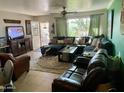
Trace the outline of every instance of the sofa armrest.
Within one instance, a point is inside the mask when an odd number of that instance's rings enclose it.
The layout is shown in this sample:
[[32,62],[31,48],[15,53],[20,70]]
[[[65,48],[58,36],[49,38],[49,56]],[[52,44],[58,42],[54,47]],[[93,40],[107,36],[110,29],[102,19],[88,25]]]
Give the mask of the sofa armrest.
[[27,56],[23,56],[16,58],[15,57],[15,62],[13,62],[14,64],[14,73],[13,80],[15,81],[23,72],[27,71],[28,72],[29,71],[30,63],[30,56],[25,55]]
[[78,92],[80,90],[81,86],[82,85],[77,82],[73,80],[68,78],[62,78],[64,77],[55,79],[54,80],[52,84],[52,92]]
[[[20,57],[15,58],[15,61],[14,64],[16,65],[15,69],[19,69],[20,68],[21,69],[23,67],[23,70],[27,71],[27,72],[29,71],[29,66],[30,66],[30,56],[26,55],[25,56],[20,56]],[[21,68],[20,68],[21,67]]]
[[26,55],[24,56],[16,57],[15,60],[17,62],[29,62],[30,60],[30,56]]
[[74,60],[73,64],[79,67],[84,68],[86,69],[89,63],[90,59],[91,58],[80,56],[79,56]]
[[13,54],[9,53],[0,53],[0,55],[1,67],[5,67],[4,66],[7,60],[11,60],[13,63],[15,61],[15,57],[14,59]]

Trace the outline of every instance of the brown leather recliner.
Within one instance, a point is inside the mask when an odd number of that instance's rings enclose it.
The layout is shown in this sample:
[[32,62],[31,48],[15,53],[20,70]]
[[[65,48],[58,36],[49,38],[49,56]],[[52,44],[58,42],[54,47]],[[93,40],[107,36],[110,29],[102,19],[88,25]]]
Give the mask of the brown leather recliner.
[[14,82],[16,80],[26,71],[28,72],[29,70],[30,60],[30,56],[27,55],[18,57],[14,57],[11,53],[0,53],[0,57],[1,67],[4,67],[5,63],[7,60],[11,60],[13,62],[14,66],[14,70],[12,78]]

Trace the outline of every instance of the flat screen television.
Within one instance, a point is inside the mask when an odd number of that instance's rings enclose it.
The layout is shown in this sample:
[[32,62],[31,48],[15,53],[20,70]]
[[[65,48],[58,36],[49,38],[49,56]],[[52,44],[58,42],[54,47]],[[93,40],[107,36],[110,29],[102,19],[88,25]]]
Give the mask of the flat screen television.
[[13,39],[17,39],[24,38],[24,30],[23,26],[7,26],[6,28],[7,38],[13,40]]

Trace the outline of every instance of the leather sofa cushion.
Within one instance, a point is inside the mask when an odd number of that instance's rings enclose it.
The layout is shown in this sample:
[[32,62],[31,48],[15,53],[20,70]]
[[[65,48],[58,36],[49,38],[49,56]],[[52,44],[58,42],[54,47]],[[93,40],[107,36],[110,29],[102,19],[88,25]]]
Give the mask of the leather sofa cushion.
[[102,54],[106,57],[109,57],[106,49],[101,49],[95,54]]
[[96,46],[98,39],[99,38],[94,38],[91,44],[91,46]]
[[77,73],[73,73],[70,77],[69,79],[74,81],[78,83],[80,86],[81,84],[81,83],[83,80],[82,75]]
[[73,65],[73,66],[68,69],[68,71],[71,71],[79,74],[84,75],[84,74],[86,71],[86,69],[80,68],[76,66]]
[[80,73],[78,74],[84,75],[84,74],[86,71],[86,69],[81,68],[77,68],[75,71],[75,73]]
[[89,65],[90,58],[85,57],[81,56],[79,56],[74,60],[73,64],[80,68],[82,68],[87,69],[88,63]]
[[106,49],[108,53],[108,55],[114,56],[112,55],[114,55],[114,51],[112,50],[114,50],[114,46],[112,42],[109,40],[105,38],[104,37],[101,41],[101,48]]
[[73,65],[67,70],[70,71],[75,71],[77,67]]
[[104,82],[104,79],[107,79],[105,78],[106,76],[106,72],[105,68],[100,67],[96,67],[94,68],[89,72],[84,80],[81,84],[82,84],[82,91],[86,91],[90,92],[91,91],[95,91],[97,87],[99,84]]
[[93,46],[87,46],[84,48],[84,52],[85,51],[89,52],[94,50],[95,47]]
[[63,73],[60,77],[62,77],[69,78],[73,72],[71,71],[67,71]]
[[52,83],[52,92],[76,92],[80,91],[81,85],[81,83],[79,83],[74,80],[73,80],[66,78],[57,78],[56,80],[55,78],[53,82],[55,83]]
[[106,67],[107,63],[107,58],[102,54],[96,54],[90,61],[88,65],[87,72],[87,73],[91,71],[89,70],[91,70],[96,67],[100,66],[101,67]]

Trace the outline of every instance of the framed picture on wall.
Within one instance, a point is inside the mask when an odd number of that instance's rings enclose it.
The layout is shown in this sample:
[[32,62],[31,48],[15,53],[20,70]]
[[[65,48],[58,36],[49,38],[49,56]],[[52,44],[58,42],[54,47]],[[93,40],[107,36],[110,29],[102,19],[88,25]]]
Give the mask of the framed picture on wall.
[[124,34],[124,0],[122,0],[122,8],[120,18],[120,32],[123,36]]
[[51,33],[54,34],[55,34],[55,29],[54,22],[51,26],[52,28],[51,29]]
[[112,39],[113,33],[113,28],[114,16],[114,9],[113,9],[109,11],[108,18],[108,32],[110,36],[111,40]]
[[31,35],[31,21],[29,20],[25,20],[26,31],[26,35]]
[[40,27],[39,22],[32,22],[32,28],[31,26],[32,30],[32,35],[35,36],[39,36],[39,25]]
[[122,10],[124,10],[124,0],[122,0]]
[[121,11],[121,20],[120,20],[123,25],[124,23],[124,11]]

